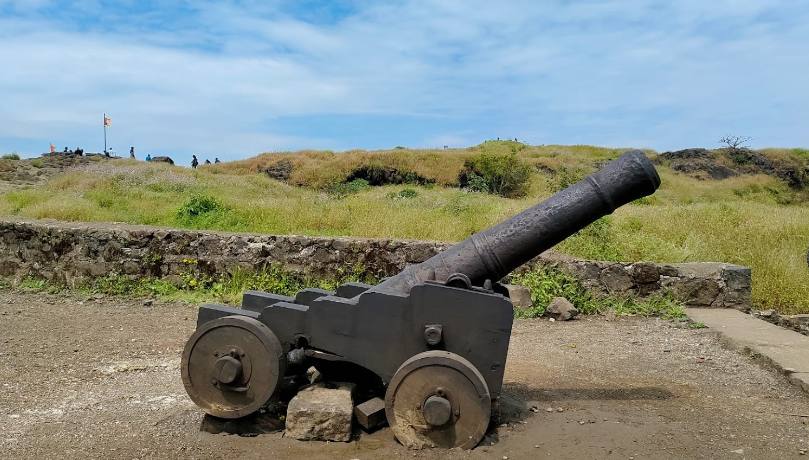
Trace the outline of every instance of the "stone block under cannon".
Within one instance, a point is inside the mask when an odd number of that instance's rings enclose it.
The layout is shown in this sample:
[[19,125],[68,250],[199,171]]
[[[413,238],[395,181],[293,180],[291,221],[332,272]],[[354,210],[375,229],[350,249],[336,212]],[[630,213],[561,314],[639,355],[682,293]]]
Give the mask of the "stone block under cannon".
[[622,205],[651,194],[660,186],[660,179],[652,163],[640,150],[628,151],[596,173],[528,209],[445,250],[425,262],[412,266],[374,286],[357,283],[343,284],[334,292],[308,288],[291,297],[253,291],[244,294],[241,308],[207,304],[199,309],[197,328],[185,345],[181,367],[182,378],[189,396],[206,414],[231,420],[253,414],[282,392],[310,366],[370,374],[378,381],[377,394],[384,397],[386,418],[396,438],[407,447],[475,448],[485,434],[491,418],[492,404],[501,393],[514,312],[507,291],[497,282],[523,264]]

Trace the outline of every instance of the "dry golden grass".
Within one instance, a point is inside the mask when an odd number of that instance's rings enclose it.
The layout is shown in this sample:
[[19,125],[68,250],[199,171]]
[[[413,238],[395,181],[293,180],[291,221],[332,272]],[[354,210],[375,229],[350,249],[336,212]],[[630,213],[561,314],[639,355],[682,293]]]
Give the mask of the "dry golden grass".
[[282,161],[288,161],[294,166],[289,182],[294,185],[321,188],[342,181],[357,167],[369,165],[377,165],[415,173],[422,177],[433,180],[439,185],[448,186],[458,185],[458,175],[465,161],[481,153],[498,154],[514,153],[529,165],[554,170],[563,165],[589,172],[593,171],[593,161],[614,159],[627,149],[610,149],[583,145],[569,146],[529,146],[513,141],[490,141],[478,146],[462,149],[433,150],[429,149],[398,149],[373,151],[353,150],[342,152],[303,150],[294,152],[267,153],[245,160],[204,167],[215,173],[248,175],[257,173]]

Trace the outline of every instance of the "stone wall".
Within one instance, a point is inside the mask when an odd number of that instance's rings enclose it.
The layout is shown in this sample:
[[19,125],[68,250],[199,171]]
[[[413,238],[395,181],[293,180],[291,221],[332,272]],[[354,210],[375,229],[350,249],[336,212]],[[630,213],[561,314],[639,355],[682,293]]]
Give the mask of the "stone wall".
[[[357,266],[378,278],[395,274],[407,265],[424,261],[452,243],[375,239],[290,236],[200,231],[109,223],[74,223],[2,216],[0,220],[0,276],[18,282],[29,275],[70,286],[91,279],[110,275],[134,277],[152,276],[170,280],[179,280],[179,273],[188,270],[188,260],[196,261],[195,268],[205,274],[214,276],[228,273],[235,268],[260,269],[270,263],[282,263],[287,270],[310,273],[315,276],[332,276]],[[745,310],[750,308],[751,270],[746,267],[721,263],[690,263],[676,264],[603,262],[578,260],[548,250],[530,263],[554,264],[561,270],[577,277],[586,288],[599,295],[632,293],[642,297],[668,289],[691,306],[730,307]]]

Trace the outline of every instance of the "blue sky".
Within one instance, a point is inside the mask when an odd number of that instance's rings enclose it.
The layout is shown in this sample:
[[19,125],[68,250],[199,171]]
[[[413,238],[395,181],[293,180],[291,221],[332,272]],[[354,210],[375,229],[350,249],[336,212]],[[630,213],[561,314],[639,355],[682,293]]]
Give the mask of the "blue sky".
[[494,138],[516,138],[534,144],[590,144],[614,147],[649,147],[660,151],[700,146],[713,148],[724,133],[752,136],[752,147],[808,147],[809,138],[809,3],[805,0],[559,0],[555,1],[403,0],[392,1],[242,0],[217,1],[151,0],[0,0],[0,153],[15,151],[28,158],[46,151],[49,145],[103,151],[102,113],[111,118],[107,144],[123,155],[134,145],[138,156],[166,154],[187,165],[193,152],[203,158],[230,160],[281,150],[469,146]]

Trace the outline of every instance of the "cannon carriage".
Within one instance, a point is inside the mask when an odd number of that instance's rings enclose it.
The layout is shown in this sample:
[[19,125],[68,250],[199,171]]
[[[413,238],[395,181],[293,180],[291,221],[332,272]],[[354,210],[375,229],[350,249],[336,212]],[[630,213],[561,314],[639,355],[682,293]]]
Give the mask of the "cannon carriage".
[[245,293],[240,308],[209,304],[199,308],[197,327],[185,346],[181,365],[182,379],[191,400],[210,416],[233,419],[256,412],[278,394],[291,375],[304,371],[310,363],[360,368],[379,378],[384,396],[386,418],[397,440],[410,447],[474,448],[484,436],[489,425],[493,404],[501,394],[514,312],[506,290],[498,282],[515,269],[620,206],[653,193],[661,183],[655,168],[642,152],[629,151],[585,179],[522,212],[451,247],[433,257],[375,285],[347,282],[333,291],[306,288],[292,297],[254,291]]

